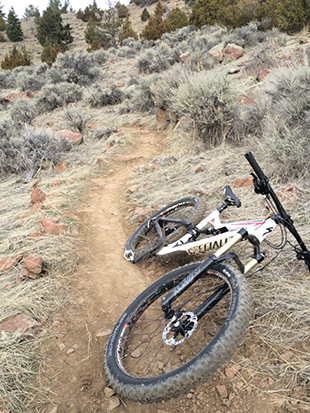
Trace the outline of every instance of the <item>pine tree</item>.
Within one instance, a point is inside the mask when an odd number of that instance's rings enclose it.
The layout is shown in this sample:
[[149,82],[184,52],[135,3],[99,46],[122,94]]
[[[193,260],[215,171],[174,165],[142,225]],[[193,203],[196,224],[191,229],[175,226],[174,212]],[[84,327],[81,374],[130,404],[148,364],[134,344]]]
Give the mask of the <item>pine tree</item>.
[[145,7],[141,15],[141,19],[143,22],[147,21],[150,17],[150,15],[147,9]]
[[141,34],[141,37],[147,40],[155,40],[160,39],[163,34],[171,31],[170,23],[166,20],[163,20],[164,8],[160,0],[159,0],[153,13],[150,17],[148,22]]
[[12,50],[11,53],[6,55],[4,59],[1,63],[1,68],[5,70],[10,70],[16,68],[14,67],[23,66],[30,66],[32,63],[32,57],[31,55],[23,45],[20,50],[17,49],[15,45],[14,45]]
[[38,17],[35,22],[36,22],[36,37],[43,48],[47,40],[53,45],[56,43],[60,46],[62,50],[66,50],[68,45],[68,44],[72,43],[73,39],[71,35],[71,28],[69,24],[64,26],[62,22],[61,11],[57,7],[49,6],[43,13],[42,17]]
[[13,42],[18,42],[23,40],[23,30],[22,32],[21,24],[12,6],[11,9],[8,14],[8,17],[6,27],[6,33],[9,39]]

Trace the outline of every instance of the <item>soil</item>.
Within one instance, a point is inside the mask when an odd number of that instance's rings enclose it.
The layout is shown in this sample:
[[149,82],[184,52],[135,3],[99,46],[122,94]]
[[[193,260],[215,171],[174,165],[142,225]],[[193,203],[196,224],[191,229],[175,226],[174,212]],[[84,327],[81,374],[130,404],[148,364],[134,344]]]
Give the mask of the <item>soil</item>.
[[[160,154],[164,146],[162,133],[136,129],[133,140],[127,151],[116,156],[109,173],[92,179],[89,191],[85,194],[84,201],[71,213],[80,223],[79,238],[81,245],[79,252],[81,258],[71,279],[71,302],[53,322],[53,336],[43,348],[46,366],[40,379],[47,396],[44,402],[37,402],[36,409],[42,412],[56,413],[101,412],[159,413],[170,412],[249,412],[254,413],[287,411],[283,407],[279,410],[266,395],[253,384],[248,386],[247,371],[238,370],[238,366],[230,364],[231,369],[223,368],[211,380],[177,399],[158,404],[144,405],[120,399],[110,391],[103,369],[105,348],[110,332],[122,313],[135,297],[153,281],[170,269],[167,264],[150,260],[141,265],[134,265],[123,258],[124,245],[134,226],[130,225],[128,218],[131,213],[127,195],[130,175],[135,168],[150,161]],[[247,355],[243,344],[238,351],[242,351]]]

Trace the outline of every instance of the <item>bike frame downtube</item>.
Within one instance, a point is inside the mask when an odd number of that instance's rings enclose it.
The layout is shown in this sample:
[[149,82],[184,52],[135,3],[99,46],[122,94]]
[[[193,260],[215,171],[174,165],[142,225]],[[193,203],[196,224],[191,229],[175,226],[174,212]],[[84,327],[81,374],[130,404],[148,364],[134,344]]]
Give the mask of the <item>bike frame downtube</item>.
[[203,274],[219,257],[227,252],[231,248],[236,244],[243,238],[247,237],[247,232],[245,229],[241,229],[239,232],[213,254],[212,254],[193,271],[189,274],[174,288],[163,298],[161,303],[162,309],[165,313],[169,313],[172,302],[176,300],[181,294],[198,280]]

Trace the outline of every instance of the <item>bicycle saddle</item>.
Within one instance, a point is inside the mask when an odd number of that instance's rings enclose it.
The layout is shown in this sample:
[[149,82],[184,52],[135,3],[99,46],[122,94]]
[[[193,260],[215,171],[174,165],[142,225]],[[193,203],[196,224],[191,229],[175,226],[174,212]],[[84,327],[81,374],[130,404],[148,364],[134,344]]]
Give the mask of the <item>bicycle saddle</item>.
[[233,192],[230,187],[230,186],[226,185],[224,189],[225,203],[230,206],[236,206],[238,209],[241,205],[241,202]]

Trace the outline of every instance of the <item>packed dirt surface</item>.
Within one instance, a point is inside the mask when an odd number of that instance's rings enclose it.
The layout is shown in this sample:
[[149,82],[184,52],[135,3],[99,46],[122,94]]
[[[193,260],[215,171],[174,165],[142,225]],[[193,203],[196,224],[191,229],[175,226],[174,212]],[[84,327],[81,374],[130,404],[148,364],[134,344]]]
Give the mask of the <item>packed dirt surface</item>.
[[[73,413],[108,412],[153,413],[176,412],[245,412],[256,413],[289,411],[278,407],[253,384],[248,387],[249,372],[239,370],[237,365],[230,364],[231,369],[221,369],[209,382],[174,400],[157,404],[145,405],[121,399],[110,390],[104,372],[104,352],[107,341],[113,327],[122,313],[135,297],[153,281],[171,268],[152,259],[141,265],[134,265],[123,258],[124,244],[134,228],[128,224],[128,217],[131,213],[127,197],[128,193],[129,177],[135,168],[150,161],[160,154],[164,146],[163,133],[135,129],[131,145],[126,152],[116,156],[108,174],[92,179],[90,190],[85,195],[84,200],[71,215],[81,224],[78,237],[81,242],[79,252],[81,258],[71,280],[71,303],[55,320],[53,326],[54,335],[44,347],[46,366],[40,383],[46,392],[46,401],[36,406],[37,411],[52,413],[68,412]],[[244,343],[238,350],[249,356],[247,347]]]

